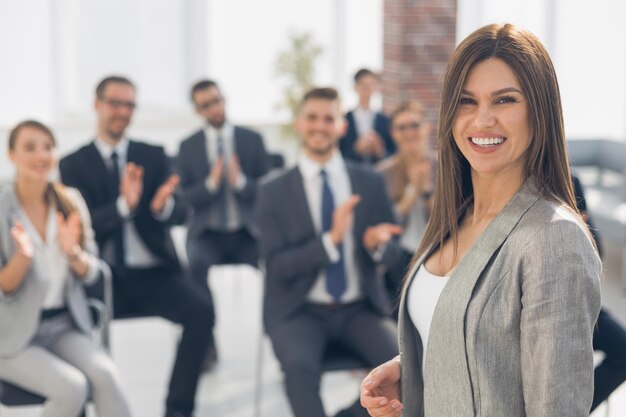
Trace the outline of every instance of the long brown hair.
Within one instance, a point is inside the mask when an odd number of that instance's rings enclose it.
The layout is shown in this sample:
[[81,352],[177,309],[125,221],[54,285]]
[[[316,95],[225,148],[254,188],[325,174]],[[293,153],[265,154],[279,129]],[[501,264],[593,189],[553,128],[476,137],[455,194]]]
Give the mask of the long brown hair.
[[[55,182],[48,182],[45,194],[45,199],[47,203],[52,205],[63,215],[66,220],[70,214],[78,210],[75,204],[68,195],[66,189],[61,183]],[[14,150],[20,133],[25,128],[31,128],[39,130],[48,136],[51,140],[53,146],[56,146],[56,141],[53,133],[49,127],[42,123],[34,120],[26,120],[17,124],[9,133],[8,146],[9,150]],[[80,245],[84,247],[84,229],[81,221],[81,230]]]
[[498,58],[508,64],[518,77],[528,104],[532,136],[523,179],[534,176],[540,192],[544,198],[566,204],[577,213],[566,148],[560,92],[554,67],[546,50],[536,36],[525,30],[510,24],[491,24],[478,29],[461,42],[454,52],[446,71],[442,88],[437,140],[438,146],[439,169],[436,180],[432,213],[423,238],[414,259],[418,258],[436,243],[442,246],[447,238],[453,239],[455,259],[458,247],[458,222],[473,196],[470,168],[469,163],[457,147],[452,134],[452,128],[456,115],[462,88],[469,73],[476,64],[490,58]]

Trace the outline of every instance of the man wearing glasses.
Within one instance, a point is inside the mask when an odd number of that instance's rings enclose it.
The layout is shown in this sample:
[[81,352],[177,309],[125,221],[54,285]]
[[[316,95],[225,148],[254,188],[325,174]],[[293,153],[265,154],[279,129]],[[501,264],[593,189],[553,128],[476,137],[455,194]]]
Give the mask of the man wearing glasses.
[[177,257],[170,234],[170,226],[184,222],[186,210],[174,193],[180,177],[170,174],[168,159],[162,147],[127,139],[125,131],[131,121],[135,106],[135,87],[129,79],[118,76],[111,76],[102,80],[97,86],[94,106],[98,122],[96,139],[61,160],[60,171],[63,182],[81,192],[89,208],[101,255],[112,266],[114,290],[114,317],[138,315],[156,315],[182,325],[184,330],[177,352],[168,392],[166,417],[186,417],[191,415],[201,367],[205,353],[213,343],[211,330],[214,322],[210,300],[187,279]]
[[[225,115],[225,101],[216,82],[209,80],[201,80],[192,86],[191,96],[196,112],[205,122],[204,126],[181,142],[178,160],[182,189],[187,202],[193,207],[193,213],[188,221],[187,250],[192,277],[210,294],[207,276],[211,265],[246,264],[257,267],[258,253],[252,217],[258,179],[269,171],[269,160],[261,135],[255,131],[231,124]],[[207,354],[204,369],[209,369],[216,359],[216,350],[209,350]]]

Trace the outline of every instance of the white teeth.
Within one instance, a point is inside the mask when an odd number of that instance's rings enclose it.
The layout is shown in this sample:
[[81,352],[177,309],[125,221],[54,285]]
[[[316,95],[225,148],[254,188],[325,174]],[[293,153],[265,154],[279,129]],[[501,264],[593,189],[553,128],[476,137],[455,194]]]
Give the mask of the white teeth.
[[498,145],[502,143],[505,139],[502,137],[493,137],[489,138],[481,137],[472,137],[471,140],[474,144],[481,146],[489,146]]

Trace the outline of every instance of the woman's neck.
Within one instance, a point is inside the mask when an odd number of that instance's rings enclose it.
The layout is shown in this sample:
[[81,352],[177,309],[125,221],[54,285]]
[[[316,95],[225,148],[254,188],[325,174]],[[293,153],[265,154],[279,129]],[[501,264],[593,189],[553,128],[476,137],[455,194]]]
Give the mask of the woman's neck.
[[489,221],[495,218],[522,186],[524,181],[521,173],[513,172],[488,175],[472,172],[473,200],[473,207],[471,211],[469,221],[473,224],[477,224],[486,220]]

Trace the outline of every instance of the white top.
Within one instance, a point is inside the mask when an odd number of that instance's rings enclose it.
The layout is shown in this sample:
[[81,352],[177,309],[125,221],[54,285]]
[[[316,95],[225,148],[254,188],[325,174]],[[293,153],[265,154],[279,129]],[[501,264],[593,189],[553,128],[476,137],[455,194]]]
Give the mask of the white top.
[[[320,173],[321,169],[326,169],[336,208],[344,203],[352,194],[351,184],[345,164],[339,152],[335,151],[331,159],[323,167],[302,153],[298,161],[298,168],[303,178],[303,183],[309,209],[315,229],[318,233],[322,235],[322,189],[323,181]],[[354,241],[351,224],[342,242],[343,257],[346,275],[347,287],[341,298],[340,302],[347,303],[355,301],[361,298],[362,294],[354,257]],[[322,270],[308,295],[307,300],[314,303],[333,303],[334,299],[326,289],[326,283],[325,270]],[[336,262],[339,258],[339,252],[331,240],[328,231],[321,236],[327,253],[332,262]]]
[[353,112],[356,127],[356,131],[358,136],[369,133],[374,130],[374,118],[375,114],[372,110],[368,109],[364,109],[358,106]]
[[[52,309],[64,307],[66,303],[65,297],[66,293],[65,289],[72,276],[69,263],[58,242],[58,236],[57,211],[55,206],[49,205],[46,221],[45,236],[45,242],[21,206],[18,212],[18,216],[32,240],[34,253],[32,259],[32,266],[36,272],[36,276],[47,282],[47,287],[42,306],[43,309]],[[87,274],[84,279],[88,281],[94,278],[98,272],[98,263],[89,262]],[[79,206],[78,210],[86,210],[86,207]],[[81,213],[81,217],[83,217],[86,213]]]
[[410,285],[408,292],[407,306],[409,315],[413,324],[419,332],[423,346],[422,365],[424,369],[428,343],[429,333],[432,320],[437,303],[444,288],[450,277],[445,277],[437,276],[428,271],[423,263],[418,269]]
[[[124,222],[123,226],[124,230],[123,236],[125,253],[124,252],[126,266],[138,268],[149,268],[160,264],[161,262],[148,248],[140,236],[132,220],[133,215],[124,197],[120,194],[116,202],[118,213],[122,217]],[[118,168],[121,182],[127,161],[128,147],[129,142],[127,138],[122,138],[114,147],[99,138],[94,142],[108,169],[112,168],[111,154],[115,151],[118,156]],[[158,220],[165,221],[171,216],[174,206],[174,200],[170,197],[161,213],[152,215]],[[109,261],[114,258],[113,251],[113,241],[111,240],[109,245],[105,245],[102,252],[103,258]]]

